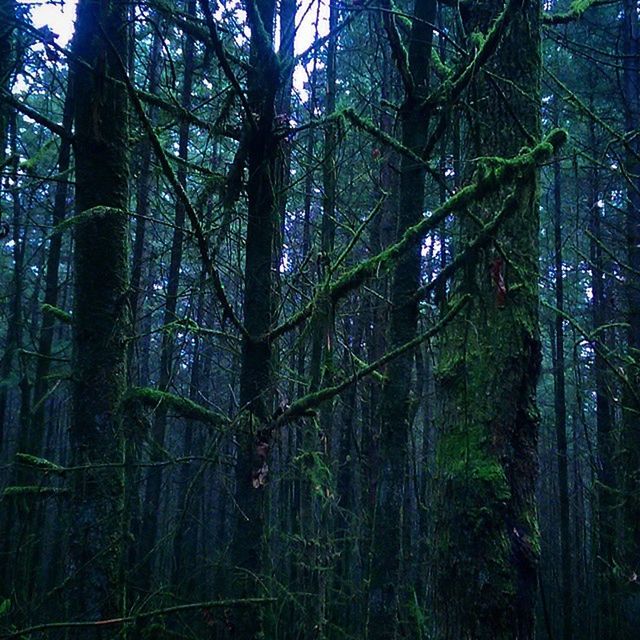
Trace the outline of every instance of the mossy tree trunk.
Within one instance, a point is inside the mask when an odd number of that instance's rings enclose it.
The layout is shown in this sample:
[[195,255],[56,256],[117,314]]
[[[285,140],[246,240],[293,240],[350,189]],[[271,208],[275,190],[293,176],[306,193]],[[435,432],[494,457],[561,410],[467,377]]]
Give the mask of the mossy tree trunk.
[[[535,168],[528,169],[517,182],[518,206],[496,236],[494,246],[482,251],[468,263],[454,286],[453,299],[464,293],[472,294],[472,303],[444,333],[437,373],[444,402],[442,431],[437,448],[437,477],[439,501],[434,543],[434,638],[441,640],[529,640],[533,638],[538,546],[534,491],[537,462],[538,415],[535,398],[540,359],[538,319],[538,200]],[[469,96],[470,110],[468,158],[491,155],[510,156],[540,137],[540,2],[534,0],[521,2],[494,57],[475,78]],[[466,33],[486,33],[504,6],[501,0],[482,0],[463,16]],[[470,214],[483,217],[492,213],[478,209],[463,214],[459,222],[462,237],[470,237],[477,225]],[[496,196],[490,208],[503,206]]]
[[[275,188],[278,176],[279,145],[276,129],[276,100],[280,83],[280,65],[273,47],[273,31],[275,16],[275,0],[246,0],[248,22],[251,30],[250,51],[250,64],[247,76],[248,179],[247,186],[248,206],[243,311],[246,333],[242,342],[240,382],[240,403],[245,415],[239,422],[237,437],[236,494],[237,516],[232,551],[238,596],[254,595],[259,585],[254,578],[262,571],[262,551],[265,517],[265,473],[271,437],[266,427],[272,412],[274,388],[272,380],[271,343],[264,338],[271,326],[273,314],[273,277],[272,268],[274,237],[276,229],[278,199]],[[236,627],[237,636],[250,640],[260,634],[261,620],[256,611],[237,612]]]
[[[381,413],[377,470],[375,513],[373,521],[368,627],[368,638],[397,638],[401,578],[400,573],[402,546],[404,487],[408,450],[411,409],[411,387],[414,353],[409,352],[393,360],[388,366],[380,409]],[[429,114],[423,105],[428,91],[433,28],[436,15],[436,1],[415,0],[408,44],[408,78],[404,79],[405,93],[400,112],[403,145],[419,157],[422,153],[427,139]],[[412,247],[399,258],[394,268],[391,295],[390,323],[387,341],[391,349],[411,341],[416,335],[419,313],[416,292],[420,284],[420,243],[418,239]],[[400,239],[407,228],[418,223],[423,218],[425,178],[425,165],[404,154],[400,164],[399,206],[396,239]],[[395,27],[386,16],[387,30],[391,33]],[[395,48],[396,61],[402,54]]]
[[76,202],[77,212],[86,216],[75,228],[75,281],[74,296],[73,413],[70,437],[73,465],[87,467],[73,476],[72,511],[68,575],[74,590],[69,603],[72,617],[93,620],[113,616],[119,612],[121,596],[121,569],[123,485],[121,468],[110,466],[123,462],[123,431],[118,416],[118,405],[126,385],[126,338],[128,334],[128,228],[126,211],[128,203],[128,102],[124,85],[111,79],[122,79],[124,67],[114,51],[119,51],[123,61],[127,59],[127,13],[125,4],[112,0],[80,0],[77,10],[76,31],[73,48],[80,62],[75,66],[75,114]]

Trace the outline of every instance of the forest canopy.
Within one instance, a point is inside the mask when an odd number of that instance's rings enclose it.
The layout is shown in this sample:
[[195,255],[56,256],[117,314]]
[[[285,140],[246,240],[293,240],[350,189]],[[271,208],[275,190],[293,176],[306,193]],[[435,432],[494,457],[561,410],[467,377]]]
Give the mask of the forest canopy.
[[640,7],[637,0],[294,0],[0,0],[0,638],[361,640],[633,640],[640,626]]

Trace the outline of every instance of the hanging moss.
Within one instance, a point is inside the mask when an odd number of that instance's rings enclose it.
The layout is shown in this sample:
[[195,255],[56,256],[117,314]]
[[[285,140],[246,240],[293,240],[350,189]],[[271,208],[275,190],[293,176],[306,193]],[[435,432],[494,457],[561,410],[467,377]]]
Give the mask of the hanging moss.
[[57,234],[63,233],[79,224],[89,220],[103,218],[112,215],[123,215],[123,210],[118,208],[102,206],[96,206],[86,209],[77,215],[69,217],[65,219],[54,227],[50,237]]

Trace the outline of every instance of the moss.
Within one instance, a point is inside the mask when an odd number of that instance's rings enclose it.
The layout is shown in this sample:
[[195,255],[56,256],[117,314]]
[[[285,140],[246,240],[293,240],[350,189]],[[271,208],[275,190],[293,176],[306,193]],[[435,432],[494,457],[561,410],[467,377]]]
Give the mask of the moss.
[[451,73],[451,70],[442,60],[435,48],[431,51],[431,63],[436,74],[442,79],[448,78]]
[[219,428],[227,427],[229,422],[226,417],[208,409],[188,399],[169,393],[150,388],[133,387],[127,391],[121,402],[121,410],[125,413],[136,405],[156,409],[162,403],[183,418],[203,422]]
[[68,493],[67,488],[53,487],[45,487],[37,485],[24,485],[22,486],[9,486],[4,489],[2,495],[3,498],[30,496],[39,497],[45,497],[55,495],[60,495]]
[[42,312],[50,315],[54,317],[60,321],[66,324],[73,324],[73,315],[57,307],[46,303],[42,305]]
[[43,471],[61,474],[67,470],[63,467],[47,459],[24,453],[16,453],[16,459],[20,464],[39,469]]
[[486,493],[486,503],[507,501],[510,497],[509,485],[502,465],[495,455],[491,450],[491,442],[482,425],[478,424],[462,425],[455,430],[443,435],[438,448],[438,461],[447,477],[454,480],[472,481],[477,484],[475,490]]

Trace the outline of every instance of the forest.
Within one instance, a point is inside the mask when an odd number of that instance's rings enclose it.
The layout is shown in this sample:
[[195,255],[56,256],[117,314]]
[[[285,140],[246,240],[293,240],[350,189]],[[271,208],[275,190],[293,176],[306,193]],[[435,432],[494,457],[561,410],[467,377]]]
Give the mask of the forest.
[[107,640],[631,640],[640,637],[640,3],[636,0],[0,0],[0,639]]

